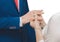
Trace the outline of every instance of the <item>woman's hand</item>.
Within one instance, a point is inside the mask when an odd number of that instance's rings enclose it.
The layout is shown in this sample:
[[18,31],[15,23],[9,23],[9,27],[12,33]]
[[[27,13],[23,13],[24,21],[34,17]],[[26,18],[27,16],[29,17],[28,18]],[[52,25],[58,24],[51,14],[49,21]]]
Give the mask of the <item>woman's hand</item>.
[[33,17],[31,17],[30,22],[30,26],[34,28],[34,29],[39,28],[41,28],[45,26],[46,24],[43,19],[42,17],[42,13],[41,15],[37,15],[35,13]]
[[41,26],[42,28],[45,24],[44,19],[43,21],[42,15],[38,16],[36,14],[31,18],[30,23],[30,25],[34,28],[36,36],[36,42],[38,42],[44,39],[42,33],[42,31]]

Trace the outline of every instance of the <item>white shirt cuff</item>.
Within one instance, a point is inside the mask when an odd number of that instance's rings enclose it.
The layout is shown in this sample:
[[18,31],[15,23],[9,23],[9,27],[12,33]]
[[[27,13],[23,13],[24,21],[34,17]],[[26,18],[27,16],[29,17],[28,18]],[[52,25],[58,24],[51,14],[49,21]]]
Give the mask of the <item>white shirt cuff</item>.
[[20,23],[19,24],[21,28],[23,26],[22,22],[22,18],[20,16]]
[[39,42],[44,42],[44,40],[40,40]]

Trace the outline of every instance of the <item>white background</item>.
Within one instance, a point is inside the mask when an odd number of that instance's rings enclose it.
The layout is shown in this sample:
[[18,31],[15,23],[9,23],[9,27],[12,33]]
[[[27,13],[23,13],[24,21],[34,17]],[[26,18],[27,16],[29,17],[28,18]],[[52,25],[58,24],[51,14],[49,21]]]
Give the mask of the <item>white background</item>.
[[46,23],[48,23],[49,20],[52,15],[57,13],[60,12],[60,0],[28,0],[28,3],[30,11],[33,10],[42,10],[40,9],[44,10],[44,12],[43,17]]

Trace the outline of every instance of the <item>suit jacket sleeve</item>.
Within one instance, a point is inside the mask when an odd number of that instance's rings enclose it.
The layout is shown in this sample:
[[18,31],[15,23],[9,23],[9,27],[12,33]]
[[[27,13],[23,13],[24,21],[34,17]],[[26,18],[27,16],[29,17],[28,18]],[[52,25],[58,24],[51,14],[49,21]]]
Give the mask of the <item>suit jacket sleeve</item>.
[[0,29],[19,29],[19,17],[1,17],[0,20]]

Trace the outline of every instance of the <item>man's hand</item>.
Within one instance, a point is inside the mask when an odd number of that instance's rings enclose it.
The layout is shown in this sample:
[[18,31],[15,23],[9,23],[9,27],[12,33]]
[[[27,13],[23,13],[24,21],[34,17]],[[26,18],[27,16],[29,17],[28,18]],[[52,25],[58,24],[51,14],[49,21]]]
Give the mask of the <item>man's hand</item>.
[[35,15],[33,14],[39,15],[43,14],[43,11],[41,10],[34,10],[29,12],[23,16],[22,17],[22,24],[25,24],[31,21],[29,20]]

